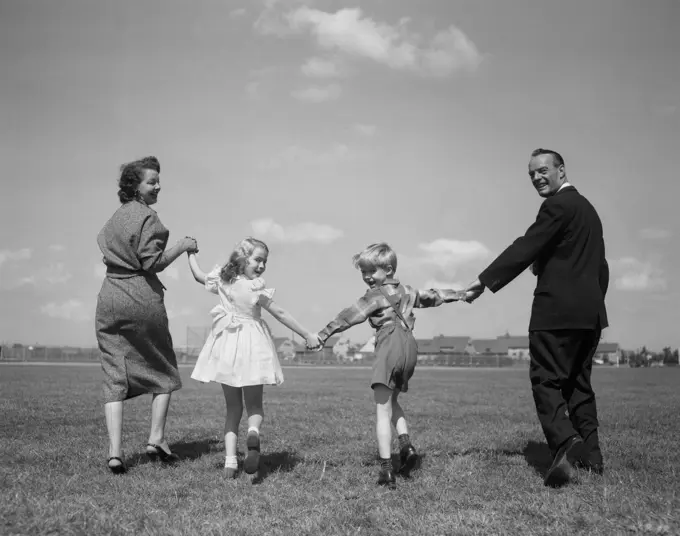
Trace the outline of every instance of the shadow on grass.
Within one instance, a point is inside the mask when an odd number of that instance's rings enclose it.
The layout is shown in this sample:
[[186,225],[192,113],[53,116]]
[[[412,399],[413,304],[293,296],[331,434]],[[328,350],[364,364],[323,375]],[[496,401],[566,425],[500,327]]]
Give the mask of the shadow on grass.
[[523,453],[525,459],[528,465],[532,467],[539,475],[543,477],[552,464],[552,455],[547,443],[530,440],[524,448]]
[[[204,440],[185,442],[180,441],[169,445],[171,451],[179,456],[178,464],[185,460],[191,460],[196,459],[214,450],[213,446],[221,442],[216,439],[204,439]],[[155,462],[148,457],[145,451],[146,447],[142,451],[126,457],[126,464],[128,468]]]
[[186,442],[177,442],[171,445],[170,446],[173,452],[179,456],[180,461],[186,459],[193,460],[215,451],[214,446],[220,443],[219,439],[212,438]]
[[259,469],[253,480],[253,484],[258,484],[264,481],[270,474],[277,472],[290,472],[303,460],[295,454],[287,451],[267,453],[261,454]]

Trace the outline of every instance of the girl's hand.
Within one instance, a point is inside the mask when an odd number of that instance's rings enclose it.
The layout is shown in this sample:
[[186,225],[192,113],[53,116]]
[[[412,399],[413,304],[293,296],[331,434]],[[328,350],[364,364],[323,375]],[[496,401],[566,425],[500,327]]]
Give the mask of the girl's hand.
[[307,349],[313,351],[317,351],[321,350],[323,346],[320,341],[316,333],[309,333],[306,338],[306,345]]

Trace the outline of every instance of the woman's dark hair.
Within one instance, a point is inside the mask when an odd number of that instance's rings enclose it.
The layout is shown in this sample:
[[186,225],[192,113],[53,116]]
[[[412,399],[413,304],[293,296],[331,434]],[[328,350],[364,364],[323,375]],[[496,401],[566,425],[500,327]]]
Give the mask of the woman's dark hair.
[[120,177],[118,183],[119,189],[118,194],[120,202],[124,204],[135,199],[137,195],[137,189],[144,176],[144,170],[150,169],[160,173],[160,164],[157,158],[153,156],[148,156],[138,160],[121,165],[120,170]]

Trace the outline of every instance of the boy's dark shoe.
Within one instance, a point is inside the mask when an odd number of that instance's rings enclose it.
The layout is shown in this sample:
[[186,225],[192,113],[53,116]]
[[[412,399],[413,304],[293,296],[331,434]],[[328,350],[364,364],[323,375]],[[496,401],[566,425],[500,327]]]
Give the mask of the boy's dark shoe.
[[389,469],[381,468],[379,474],[378,485],[387,487],[389,489],[396,489],[396,479],[393,470]]
[[416,450],[413,445],[404,445],[400,450],[400,466],[399,473],[408,478],[412,470],[416,468],[419,458]]
[[583,458],[585,450],[584,442],[580,436],[574,435],[568,439],[561,445],[556,454],[552,463],[545,476],[544,485],[552,487],[559,487],[565,485],[570,481],[575,463]]

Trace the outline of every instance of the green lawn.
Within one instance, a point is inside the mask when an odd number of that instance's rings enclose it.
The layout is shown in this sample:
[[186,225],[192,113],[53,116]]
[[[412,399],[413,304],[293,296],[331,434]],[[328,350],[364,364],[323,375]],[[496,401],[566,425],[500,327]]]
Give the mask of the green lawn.
[[422,468],[409,480],[399,479],[396,492],[376,487],[374,421],[368,369],[285,369],[286,383],[266,389],[262,477],[252,481],[246,474],[233,481],[222,480],[224,405],[219,385],[202,385],[189,379],[191,368],[181,368],[185,387],[173,396],[168,425],[168,441],[183,460],[172,468],[147,461],[143,454],[149,419],[150,397],[133,399],[125,405],[125,450],[130,472],[116,477],[105,466],[107,441],[100,396],[100,368],[91,366],[37,366],[1,365],[0,370],[0,484],[0,534],[151,534],[156,535],[399,534],[679,534],[680,368],[635,369],[599,368],[593,373],[601,417],[601,435],[607,470],[603,478],[579,471],[578,483],[556,490],[543,487],[541,474],[551,461],[534,413],[527,370],[418,369],[403,403],[410,420],[412,439],[423,456]]

